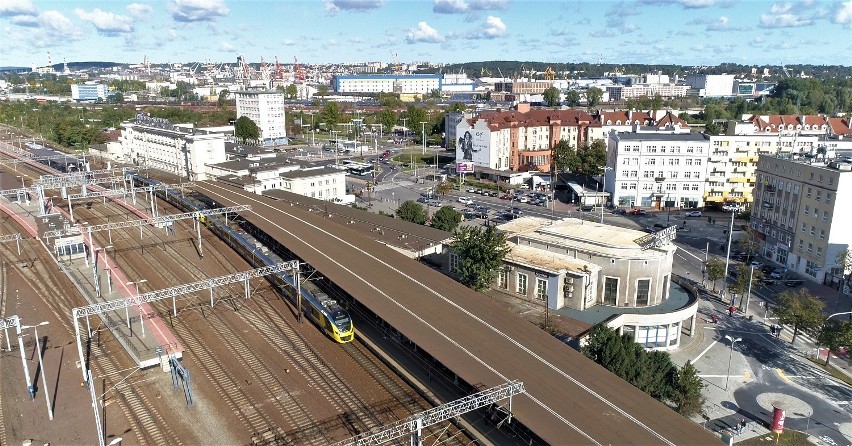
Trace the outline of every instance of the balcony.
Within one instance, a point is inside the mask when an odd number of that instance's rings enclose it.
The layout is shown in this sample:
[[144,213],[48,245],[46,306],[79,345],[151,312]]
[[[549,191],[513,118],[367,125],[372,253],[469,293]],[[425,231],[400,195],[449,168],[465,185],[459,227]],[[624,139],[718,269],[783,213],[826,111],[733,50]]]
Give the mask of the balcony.
[[733,160],[731,161],[736,162],[751,163],[756,162],[757,158],[756,157],[748,156],[738,156],[731,159]]
[[751,177],[741,176],[733,176],[728,179],[729,182],[734,183],[749,183],[755,180]]

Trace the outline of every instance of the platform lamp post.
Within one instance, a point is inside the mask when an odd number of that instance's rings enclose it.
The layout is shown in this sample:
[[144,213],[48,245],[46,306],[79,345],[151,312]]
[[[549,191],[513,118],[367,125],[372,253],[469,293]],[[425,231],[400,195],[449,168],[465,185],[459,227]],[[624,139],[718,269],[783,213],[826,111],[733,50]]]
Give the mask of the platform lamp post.
[[730,372],[732,355],[735,343],[742,341],[742,338],[733,338],[729,335],[725,335],[724,338],[730,342],[730,351],[729,356],[728,371],[726,377],[725,391],[729,390],[728,389],[728,384],[730,376]]
[[44,321],[38,324],[30,326],[21,326],[21,330],[30,328],[34,329],[38,358],[38,363],[41,370],[42,384],[46,400],[49,419],[53,421],[53,412],[50,401],[46,379],[46,374],[44,366],[39,337],[37,330],[39,326],[44,326],[49,324],[49,321]]

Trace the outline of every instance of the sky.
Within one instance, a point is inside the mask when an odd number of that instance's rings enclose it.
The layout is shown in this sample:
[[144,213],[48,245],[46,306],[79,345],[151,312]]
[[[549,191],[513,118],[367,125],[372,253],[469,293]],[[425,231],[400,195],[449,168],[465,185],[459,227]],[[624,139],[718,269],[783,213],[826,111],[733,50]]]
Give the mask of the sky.
[[252,62],[279,60],[291,64],[295,56],[301,63],[422,61],[451,63],[493,60],[515,60],[568,63],[581,62],[699,65],[715,65],[726,62],[753,65],[811,64],[850,65],[852,50],[852,1],[807,0],[784,2],[753,0],[630,0],[568,1],[486,0],[303,0],[299,1],[161,0],[135,2],[75,0],[0,0],[0,66],[46,66],[49,52],[53,63],[84,61],[108,61],[140,64],[146,55],[151,63],[198,62],[234,62],[239,53]]

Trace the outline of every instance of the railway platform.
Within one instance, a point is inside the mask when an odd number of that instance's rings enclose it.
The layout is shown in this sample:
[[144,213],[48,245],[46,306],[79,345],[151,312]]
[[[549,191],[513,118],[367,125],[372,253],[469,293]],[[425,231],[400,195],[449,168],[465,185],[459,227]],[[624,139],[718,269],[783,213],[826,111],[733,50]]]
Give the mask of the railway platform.
[[[106,251],[84,233],[79,235],[80,251],[67,250],[68,255],[57,253],[53,240],[45,240],[40,236],[49,225],[59,226],[68,215],[60,215],[65,211],[58,209],[49,217],[39,217],[38,201],[32,198],[18,200],[0,196],[0,212],[7,214],[28,232],[20,236],[36,238],[89,304],[93,304],[128,298],[137,294],[137,290]],[[100,334],[102,330],[109,330],[140,368],[160,366],[167,371],[169,356],[181,358],[183,348],[165,323],[148,303],[135,308],[122,311],[103,313],[96,317],[80,321],[81,326],[88,328],[84,334],[93,337]],[[95,254],[95,264],[92,263],[92,247]],[[72,316],[70,307],[67,315]]]

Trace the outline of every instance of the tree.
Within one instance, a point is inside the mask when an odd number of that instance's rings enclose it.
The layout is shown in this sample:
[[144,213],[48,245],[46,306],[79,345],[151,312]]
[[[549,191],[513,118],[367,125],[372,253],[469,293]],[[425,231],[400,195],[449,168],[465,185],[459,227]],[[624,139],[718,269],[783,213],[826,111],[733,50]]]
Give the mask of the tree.
[[580,103],[581,97],[579,92],[575,90],[570,90],[565,93],[565,101],[568,105],[572,106],[576,106]]
[[586,96],[588,107],[592,108],[599,104],[603,96],[603,92],[600,88],[594,87],[590,87],[586,92]]
[[324,99],[328,94],[329,92],[329,87],[326,85],[319,85],[317,88],[317,95]]
[[225,105],[228,97],[229,97],[230,93],[229,89],[224,89],[219,92],[218,96],[217,103],[220,107]]
[[296,99],[298,96],[298,87],[294,84],[289,84],[284,88],[284,92],[287,98],[292,99]]
[[382,125],[383,130],[387,134],[391,133],[398,120],[398,116],[395,110],[389,107],[385,107],[380,111],[376,117],[377,123]]
[[661,108],[663,104],[663,100],[661,96],[659,94],[655,94],[655,95],[651,101],[651,107],[654,112],[655,117],[656,116],[656,112]]
[[601,175],[603,168],[606,164],[607,155],[606,148],[606,144],[601,140],[594,140],[591,145],[584,144],[583,146],[579,147],[576,153],[578,160],[578,167],[574,170],[578,173],[590,176],[594,176]]
[[245,144],[247,140],[258,140],[260,136],[260,130],[255,122],[246,116],[242,116],[235,121],[235,136],[240,139],[243,144]]
[[334,130],[339,122],[341,122],[341,112],[339,106],[337,102],[328,102],[323,108],[320,112],[318,116],[319,122],[325,122],[328,129]]
[[543,99],[545,103],[546,103],[548,107],[554,107],[560,104],[560,98],[561,94],[559,89],[555,87],[550,87],[543,91]]
[[116,92],[112,94],[109,97],[110,102],[119,103],[124,102],[124,95],[120,92]]
[[[427,122],[427,112],[423,108],[413,105],[409,105],[403,113],[404,116],[407,120],[407,127],[416,133],[416,135],[420,135],[421,126],[420,122]],[[417,142],[422,142],[419,137]]]
[[458,227],[462,220],[462,214],[458,212],[451,206],[443,206],[432,216],[431,225],[434,228],[450,232],[454,231]]
[[825,365],[829,365],[831,355],[831,351],[837,351],[842,347],[846,347],[852,345],[852,322],[848,321],[843,321],[831,319],[824,322],[818,334],[817,339],[818,345],[824,346],[828,348]]
[[852,251],[848,248],[839,254],[836,261],[840,268],[844,279],[844,287],[848,287],[852,286]]
[[576,151],[567,140],[562,139],[553,146],[553,159],[555,171],[560,172],[564,172],[575,171],[579,165],[579,159]]
[[462,227],[456,230],[454,240],[451,244],[451,252],[459,257],[458,266],[454,272],[458,276],[461,283],[473,289],[480,291],[487,289],[493,281],[496,272],[503,264],[503,259],[510,249],[506,242],[505,234],[499,231],[492,225],[484,229],[480,227]]
[[450,192],[454,190],[455,188],[452,182],[448,181],[443,181],[436,186],[436,192],[442,196],[443,196]]
[[672,401],[676,408],[677,412],[686,417],[690,417],[700,412],[704,402],[702,391],[706,386],[699,376],[697,369],[696,369],[689,360],[677,373],[677,380],[672,397]]
[[454,102],[450,107],[448,111],[461,113],[465,111],[466,107],[464,103],[460,102]]
[[724,277],[724,264],[721,260],[715,259],[708,259],[705,264],[705,268],[707,279],[713,282],[713,291],[716,292],[716,281]]
[[397,217],[403,220],[422,225],[425,224],[427,217],[427,210],[421,205],[414,201],[409,200],[402,203],[399,207],[396,212]]
[[[749,280],[751,277],[751,282],[752,288],[763,276],[761,269],[752,269],[749,264],[742,263],[737,266],[737,274],[736,279],[733,284],[729,287],[730,292],[744,296],[749,289]],[[740,298],[739,308],[742,309],[745,299]]]
[[806,288],[802,287],[797,291],[784,290],[778,297],[779,304],[775,311],[779,318],[779,324],[793,325],[793,336],[790,343],[794,343],[800,330],[813,330],[819,328],[823,321],[823,316],[822,311],[824,303],[811,294]]
[[712,121],[705,123],[705,133],[708,135],[719,135],[721,131],[721,129],[719,125]]

